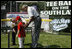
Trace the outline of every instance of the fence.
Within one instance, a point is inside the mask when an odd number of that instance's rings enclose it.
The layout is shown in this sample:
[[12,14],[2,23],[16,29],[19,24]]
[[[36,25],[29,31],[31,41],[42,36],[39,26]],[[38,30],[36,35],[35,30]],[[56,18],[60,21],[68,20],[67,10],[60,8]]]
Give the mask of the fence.
[[[12,31],[12,28],[8,27],[2,27],[1,30],[1,48],[11,48],[11,38],[12,34],[11,36]],[[32,31],[31,27],[29,27],[27,28],[26,29],[27,34],[28,32],[32,32]],[[13,48],[13,47],[12,46],[12,48]]]

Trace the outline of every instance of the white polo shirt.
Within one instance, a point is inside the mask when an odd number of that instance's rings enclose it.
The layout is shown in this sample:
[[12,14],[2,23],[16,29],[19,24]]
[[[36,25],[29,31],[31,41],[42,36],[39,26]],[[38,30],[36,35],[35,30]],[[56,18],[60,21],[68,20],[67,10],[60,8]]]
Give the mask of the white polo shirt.
[[30,6],[28,6],[28,12],[27,10],[29,17],[34,16],[36,17],[40,15],[39,14],[35,8]]

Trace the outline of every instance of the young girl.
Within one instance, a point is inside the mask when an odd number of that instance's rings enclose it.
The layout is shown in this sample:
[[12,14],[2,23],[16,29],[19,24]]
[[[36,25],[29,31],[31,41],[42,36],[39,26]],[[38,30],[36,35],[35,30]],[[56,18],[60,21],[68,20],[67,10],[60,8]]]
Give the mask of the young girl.
[[21,18],[19,17],[21,16],[17,16],[16,18],[17,24],[17,28],[18,28],[17,32],[16,37],[18,37],[19,43],[19,48],[24,48],[23,43],[23,41],[26,35],[25,32],[25,28],[30,24],[32,20],[31,20],[27,23],[26,24],[22,22]]

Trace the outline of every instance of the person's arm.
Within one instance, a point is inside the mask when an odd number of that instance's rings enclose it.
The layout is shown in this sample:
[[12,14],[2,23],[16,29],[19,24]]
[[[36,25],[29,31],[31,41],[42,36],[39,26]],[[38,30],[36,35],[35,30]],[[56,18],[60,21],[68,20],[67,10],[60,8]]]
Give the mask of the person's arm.
[[13,27],[13,32],[16,33],[15,29]]
[[16,36],[17,38],[20,31],[20,25],[18,25],[18,30]]
[[28,14],[31,18],[28,23],[27,22],[24,26],[24,28],[28,27],[28,26],[31,22],[35,20],[35,16],[34,16],[32,8],[29,8],[28,13]]
[[18,36],[18,35],[20,31],[21,30],[18,30],[16,36],[17,38]]
[[15,33],[16,32],[15,29],[15,25],[16,24],[12,23],[13,32]]
[[28,27],[28,26],[31,22],[31,20],[25,24],[24,25],[24,29]]
[[24,25],[24,29],[28,27],[30,23],[35,19],[33,18],[32,18],[29,20],[30,21],[25,24]]

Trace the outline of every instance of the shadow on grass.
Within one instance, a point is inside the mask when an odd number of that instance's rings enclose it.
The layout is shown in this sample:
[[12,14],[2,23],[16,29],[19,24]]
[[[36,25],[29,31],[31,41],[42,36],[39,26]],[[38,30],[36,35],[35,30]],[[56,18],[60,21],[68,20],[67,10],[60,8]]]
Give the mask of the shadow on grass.
[[[44,46],[40,44],[38,44],[37,48],[60,48],[60,46],[58,45],[52,45]],[[30,46],[28,47],[32,48],[31,44],[32,45],[31,43],[26,43],[28,44],[24,44],[24,46]],[[17,44],[15,45],[13,46],[15,46],[19,45]],[[16,48],[18,47],[13,47]],[[13,48],[12,46],[11,48]]]
[[57,34],[60,35],[66,35],[71,36],[71,34]]
[[29,43],[28,44],[24,44],[24,46],[30,46],[31,49],[31,45],[33,44]]
[[43,47],[45,48],[60,48],[60,46],[58,45],[49,45],[47,46]]
[[[44,46],[38,43],[37,49],[38,48],[60,48],[60,46],[58,45],[52,45]],[[32,48],[31,45],[33,44],[29,43],[28,44],[24,44],[24,46],[30,46],[30,48]]]
[[44,46],[40,44],[38,44],[38,48],[60,48],[60,46],[58,45],[52,45]]

